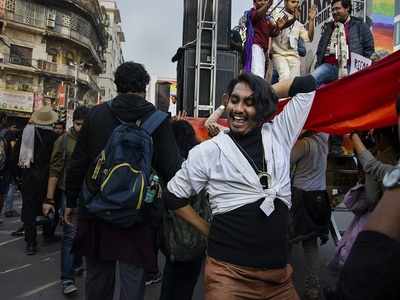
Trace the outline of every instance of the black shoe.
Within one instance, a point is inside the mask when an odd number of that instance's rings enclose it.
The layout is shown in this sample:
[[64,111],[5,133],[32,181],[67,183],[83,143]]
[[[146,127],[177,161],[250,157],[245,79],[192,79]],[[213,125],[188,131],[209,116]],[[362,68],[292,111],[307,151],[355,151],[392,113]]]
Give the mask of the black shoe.
[[26,255],[35,255],[37,252],[37,248],[35,244],[27,244],[25,251]]
[[20,228],[15,231],[11,233],[11,236],[15,236],[19,237],[20,236],[24,236],[24,228],[22,227]]

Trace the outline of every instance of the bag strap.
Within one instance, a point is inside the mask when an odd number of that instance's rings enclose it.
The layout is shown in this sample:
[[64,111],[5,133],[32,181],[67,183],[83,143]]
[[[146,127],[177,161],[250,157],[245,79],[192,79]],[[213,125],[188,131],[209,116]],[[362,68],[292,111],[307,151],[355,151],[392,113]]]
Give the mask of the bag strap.
[[168,114],[167,113],[157,110],[149,116],[143,123],[141,126],[146,132],[150,135],[155,131],[168,116]]
[[69,133],[65,132],[63,138],[63,183],[65,188],[66,181],[67,165],[66,167],[67,161],[67,154],[68,138],[67,134]]
[[67,144],[68,140],[67,140],[68,138],[67,133],[68,132],[64,133],[63,140],[63,157],[64,163],[65,163],[67,156],[67,146],[68,142]]

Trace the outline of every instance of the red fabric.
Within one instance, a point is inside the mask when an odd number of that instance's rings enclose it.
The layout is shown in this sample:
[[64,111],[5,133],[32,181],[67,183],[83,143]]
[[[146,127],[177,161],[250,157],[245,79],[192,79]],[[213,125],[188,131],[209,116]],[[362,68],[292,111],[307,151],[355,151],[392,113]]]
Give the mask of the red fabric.
[[325,55],[323,62],[326,63],[334,65],[337,65],[338,64],[338,60],[337,60],[335,55],[327,55],[326,57]]
[[254,39],[253,44],[256,44],[263,48],[265,52],[266,51],[268,50],[269,42],[269,40],[273,26],[271,22],[264,17],[262,18],[257,18],[256,15],[256,9],[252,7],[251,13],[251,17],[254,29]]
[[[312,109],[306,123],[305,128],[321,132],[325,132],[335,134],[343,134],[354,131],[363,131],[375,128],[380,128],[396,124],[397,120],[395,105],[397,96],[400,95],[400,51],[398,51],[366,69],[322,87],[317,92]],[[205,140],[208,136],[207,131],[203,126],[205,119],[188,119],[194,127],[197,134],[200,140]],[[282,110],[287,101],[283,101],[279,103],[278,111]],[[220,124],[226,126],[226,120],[220,120]]]

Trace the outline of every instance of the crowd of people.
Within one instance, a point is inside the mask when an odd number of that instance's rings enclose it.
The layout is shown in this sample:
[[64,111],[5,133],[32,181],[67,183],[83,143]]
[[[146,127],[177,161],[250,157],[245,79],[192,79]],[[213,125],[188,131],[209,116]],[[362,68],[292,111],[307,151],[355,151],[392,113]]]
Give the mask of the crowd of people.
[[[62,293],[68,296],[77,292],[75,277],[85,271],[85,300],[113,299],[118,277],[120,300],[144,299],[146,285],[161,282],[160,300],[191,300],[200,274],[204,269],[204,292],[206,300],[255,299],[355,300],[362,299],[400,299],[400,271],[399,136],[397,126],[334,137],[352,147],[359,166],[358,184],[346,194],[344,202],[356,215],[340,243],[332,262],[340,271],[336,288],[324,293],[320,281],[319,245],[328,242],[331,207],[327,187],[327,162],[330,151],[329,134],[303,130],[314,100],[316,88],[347,75],[351,52],[370,58],[374,52],[373,38],[368,26],[359,19],[351,16],[351,0],[332,0],[333,21],[326,24],[318,45],[316,68],[311,74],[301,76],[300,67],[305,42],[313,41],[316,7],[310,9],[307,28],[298,21],[299,0],[284,0],[284,10],[268,14],[273,1],[254,0],[254,7],[245,14],[246,37],[243,72],[226,87],[224,102],[205,122],[210,138],[200,144],[192,126],[181,112],[171,118],[145,99],[150,78],[144,66],[134,62],[125,62],[117,68],[114,80],[119,96],[92,108],[81,106],[74,110],[72,127],[67,129],[49,105],[34,112],[20,135],[5,114],[0,114],[0,213],[4,207],[4,217],[18,217],[19,213],[13,206],[15,190],[19,189],[22,196],[21,220],[23,224],[12,235],[23,235],[26,243],[25,254],[34,256],[38,250],[37,226],[42,226],[44,243],[59,242],[56,226],[62,224],[60,280]],[[291,255],[293,247],[300,242],[304,251],[305,289],[300,298],[292,279]],[[281,113],[276,114],[279,98],[291,98]],[[162,276],[158,264],[159,250],[166,256]],[[224,113],[227,120],[227,128],[216,123]],[[400,116],[400,95],[396,112]]]

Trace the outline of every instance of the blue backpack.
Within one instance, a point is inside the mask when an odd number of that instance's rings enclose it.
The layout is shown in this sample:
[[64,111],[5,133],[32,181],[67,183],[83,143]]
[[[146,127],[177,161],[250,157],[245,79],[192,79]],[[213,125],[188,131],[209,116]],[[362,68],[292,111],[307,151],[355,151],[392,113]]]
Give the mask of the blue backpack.
[[95,217],[106,222],[122,228],[127,228],[144,221],[143,202],[150,177],[153,152],[153,144],[151,135],[167,117],[167,114],[160,111],[155,111],[152,115],[145,120],[143,124],[137,122],[133,124],[124,122],[119,120],[122,124],[115,128],[105,147],[101,152],[89,169],[83,185],[80,197],[80,205],[86,212]]

